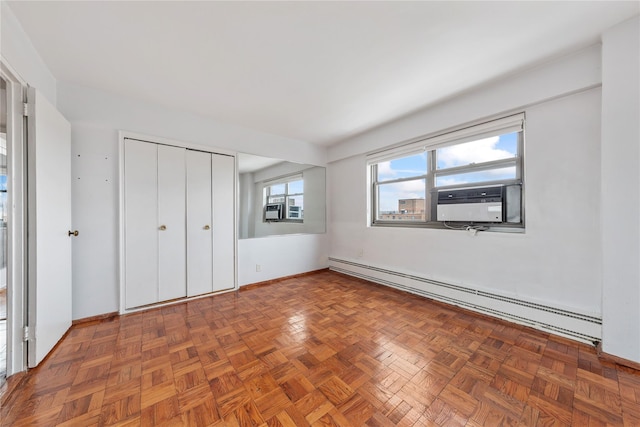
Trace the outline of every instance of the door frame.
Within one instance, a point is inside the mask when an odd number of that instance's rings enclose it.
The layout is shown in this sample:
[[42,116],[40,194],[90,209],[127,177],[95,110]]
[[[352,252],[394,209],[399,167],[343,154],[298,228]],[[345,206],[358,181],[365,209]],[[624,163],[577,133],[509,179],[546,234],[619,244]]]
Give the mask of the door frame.
[[26,152],[26,120],[23,107],[26,100],[27,84],[3,58],[0,61],[0,76],[7,84],[7,195],[8,212],[7,235],[7,370],[7,377],[27,369],[27,347],[25,339],[25,327],[27,323],[27,303],[28,299],[26,282],[27,272],[27,209],[26,205],[27,197],[26,187],[27,183]]
[[[238,200],[237,152],[230,150],[198,144],[121,130],[119,134],[118,161],[119,191],[118,197],[119,203],[118,222],[118,267],[119,289],[119,313],[124,314],[136,312],[184,302],[214,295],[238,290],[238,267],[237,236],[238,210],[237,206]],[[233,237],[234,267],[234,284],[233,288],[206,294],[183,298],[166,302],[161,302],[147,306],[127,309],[125,299],[125,209],[124,190],[125,186],[124,173],[124,155],[125,139],[133,139],[139,141],[188,149],[229,156],[234,158],[235,167],[233,181],[233,225],[234,233]]]

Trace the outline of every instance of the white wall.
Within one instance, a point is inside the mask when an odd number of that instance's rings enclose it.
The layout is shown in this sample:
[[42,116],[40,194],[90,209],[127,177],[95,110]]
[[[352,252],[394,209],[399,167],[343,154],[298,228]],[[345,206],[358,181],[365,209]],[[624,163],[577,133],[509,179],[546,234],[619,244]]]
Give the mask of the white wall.
[[[602,317],[603,351],[636,362],[640,361],[640,121],[640,18],[636,17],[610,29],[603,35],[602,47],[596,46],[472,91],[445,103],[409,116],[330,148],[329,185],[330,256],[461,285]],[[364,153],[501,112],[519,109],[527,112],[525,152],[526,234],[481,233],[476,237],[448,230],[373,228],[367,226],[366,174]]]
[[56,105],[56,81],[51,73],[25,33],[19,22],[4,0],[0,4],[0,51],[3,60],[23,81],[36,88],[54,105]]
[[[239,241],[239,284],[247,284],[325,267],[327,254],[410,271],[441,280],[477,285],[493,291],[603,315],[604,351],[640,362],[640,177],[638,59],[639,26],[637,17],[604,33],[602,62],[599,45],[499,81],[331,147],[329,151],[329,235],[286,236]],[[56,82],[5,2],[0,2],[1,58],[26,82],[40,90],[72,123],[74,225],[82,234],[74,243],[74,319],[117,310],[117,130],[125,130],[299,162],[324,165],[327,159],[323,148],[216,122],[206,118],[120,98],[84,88]],[[384,229],[366,227],[366,201],[363,153],[522,106],[527,106],[526,179],[527,234],[480,234],[475,238],[444,230]],[[602,116],[595,115],[600,103],[598,89],[569,96],[573,92],[598,86],[602,80]],[[593,141],[602,120],[602,145]],[[397,248],[405,244],[414,250],[404,257]],[[262,272],[255,272],[255,264],[260,264]],[[567,128],[560,119],[568,118]]]
[[[117,154],[118,130],[124,130],[236,151],[290,160],[295,162],[326,165],[326,150],[310,144],[214,121],[208,118],[117,97],[98,91],[69,84],[57,82],[38,54],[10,9],[1,1],[1,57],[25,82],[41,91],[63,114],[72,124],[73,219],[75,228],[81,232],[73,247],[73,318],[78,319],[118,310],[117,256],[117,221],[118,197]],[[317,253],[309,253],[313,260],[308,263],[304,257],[304,251],[300,253],[300,268],[291,266],[290,260],[282,270],[285,275],[300,273],[304,265],[314,269],[326,267],[326,243],[319,242],[319,250],[324,251],[324,263],[317,264]],[[280,246],[281,240],[266,238],[259,245],[272,245],[271,252],[277,253],[287,249]],[[293,242],[301,238],[305,245],[310,242],[302,236],[291,236]],[[270,264],[276,272],[278,260]]]
[[426,109],[360,135],[329,148],[328,161],[334,161],[358,154],[372,151],[428,134],[510,110],[517,107],[533,104],[570,92],[599,85],[601,81],[600,45],[594,45],[568,56],[557,59],[517,74],[502,77],[492,84],[488,84],[430,108]]
[[[118,130],[124,130],[197,144],[210,147],[282,158],[302,163],[325,164],[325,150],[312,145],[217,122],[207,118],[117,97],[97,91],[68,84],[58,83],[58,107],[72,125],[73,213],[74,229],[81,231],[73,246],[73,318],[78,319],[118,311],[117,253],[118,203]],[[295,260],[275,257],[267,265],[268,270],[288,275],[326,266],[327,246],[321,238],[308,240],[303,236],[293,236],[286,242],[277,238],[260,239],[260,247],[268,247],[268,253],[283,253],[293,246],[306,246],[310,243],[317,246],[297,253]],[[239,270],[254,263],[253,259],[245,262],[243,258],[245,252],[239,251]]]
[[72,209],[73,229],[79,230],[80,234],[73,242],[72,258],[73,278],[73,318],[77,319],[119,310],[118,257],[118,172],[118,130],[82,123],[72,123]]
[[[328,266],[327,259],[329,236],[325,234],[305,234],[301,235],[287,235],[238,240],[238,282],[240,286],[255,283],[326,268]],[[260,271],[256,271],[259,264]]]
[[603,351],[640,363],[640,143],[640,18],[636,17],[609,30],[603,36],[603,95],[602,118],[602,231],[603,248]]
[[230,150],[264,156],[281,158],[295,162],[322,165],[326,164],[326,151],[322,148],[305,142],[256,131],[238,126],[219,122],[206,117],[170,109],[154,104],[127,99],[81,86],[58,82],[58,107],[72,123],[85,123],[108,128],[128,131]]
[[[600,118],[601,106],[599,45],[478,90],[366,134],[330,150],[329,180],[331,257],[416,275],[420,277],[464,286],[597,317],[601,315],[601,278],[602,273],[600,223]],[[365,149],[379,148],[384,140],[389,145],[505,111],[526,111],[525,148],[525,188],[526,230],[525,234],[505,233],[480,233],[475,237],[455,230],[372,227],[367,226],[367,217]]]

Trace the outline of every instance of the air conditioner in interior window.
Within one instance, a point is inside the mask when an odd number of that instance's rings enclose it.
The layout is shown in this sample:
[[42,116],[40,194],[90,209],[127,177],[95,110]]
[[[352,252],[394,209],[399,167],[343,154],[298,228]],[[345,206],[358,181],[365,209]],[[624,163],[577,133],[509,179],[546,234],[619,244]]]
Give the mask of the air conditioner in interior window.
[[283,204],[279,203],[270,203],[265,206],[265,221],[278,221],[283,219],[283,212],[284,214]]
[[456,221],[461,222],[520,223],[520,199],[521,189],[520,185],[500,186],[493,186],[437,191],[437,220],[451,222]]

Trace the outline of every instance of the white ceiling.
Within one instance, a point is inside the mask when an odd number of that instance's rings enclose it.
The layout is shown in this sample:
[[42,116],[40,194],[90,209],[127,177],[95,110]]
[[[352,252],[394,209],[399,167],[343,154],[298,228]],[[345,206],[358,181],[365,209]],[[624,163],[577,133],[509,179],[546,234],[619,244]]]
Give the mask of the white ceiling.
[[25,1],[8,3],[56,79],[207,116],[215,119],[274,134],[327,146],[504,75],[599,41],[602,31],[640,12],[639,2],[589,1],[543,2],[382,2],[186,2],[182,1],[92,2]]

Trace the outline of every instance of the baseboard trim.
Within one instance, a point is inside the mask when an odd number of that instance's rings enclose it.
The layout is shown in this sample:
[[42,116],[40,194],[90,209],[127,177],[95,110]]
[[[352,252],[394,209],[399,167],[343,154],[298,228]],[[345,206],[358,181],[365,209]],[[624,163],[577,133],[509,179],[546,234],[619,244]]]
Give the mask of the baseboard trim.
[[518,328],[525,331],[530,334],[543,337],[556,342],[571,346],[579,346],[590,349],[595,349],[594,345],[556,334],[550,334],[546,331],[523,324],[515,322],[478,311],[469,309],[461,306],[452,304],[435,299],[416,294],[397,288],[359,277],[331,269],[333,273],[349,278],[351,280],[357,281],[372,286],[380,287],[392,292],[403,294],[409,293],[418,297],[423,298],[430,304],[438,306],[470,316],[497,324],[512,328]]
[[106,321],[110,321],[119,316],[119,312],[109,312],[111,313],[106,313],[99,315],[76,319],[72,321],[72,326],[82,325],[83,326],[87,326],[91,324],[101,323]]
[[331,270],[418,295],[492,316],[578,341],[594,346],[601,340],[602,319],[596,315],[582,313],[496,293],[477,288],[433,280],[414,273],[393,270],[346,259],[329,257]]
[[280,277],[265,281],[257,282],[245,285],[240,286],[239,291],[245,291],[269,285],[291,279],[303,277],[316,274],[325,271],[329,271],[329,267],[311,271],[292,275]]
[[598,358],[603,361],[626,367],[634,370],[640,372],[640,363],[636,362],[617,356],[607,353],[602,351],[602,343],[599,343],[596,348]]

